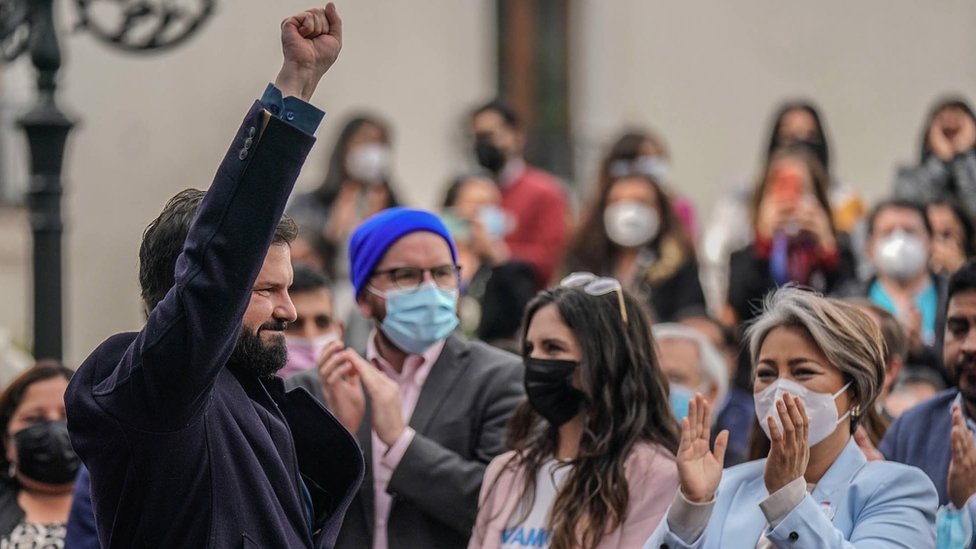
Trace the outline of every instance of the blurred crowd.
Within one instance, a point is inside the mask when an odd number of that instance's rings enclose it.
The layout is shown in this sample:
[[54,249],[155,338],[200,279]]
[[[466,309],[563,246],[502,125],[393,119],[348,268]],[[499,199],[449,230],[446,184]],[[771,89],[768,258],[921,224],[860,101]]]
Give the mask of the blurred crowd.
[[[355,437],[365,456],[365,478],[345,515],[336,548],[681,547],[968,547],[973,540],[976,485],[976,265],[967,263],[976,250],[976,115],[964,99],[938,100],[920,129],[917,163],[894,168],[881,199],[870,205],[834,168],[826,117],[812,101],[787,101],[772,112],[763,166],[750,181],[720,193],[711,212],[695,206],[674,177],[666,137],[650,129],[627,128],[606,144],[596,177],[584,196],[524,158],[527,130],[519,114],[499,99],[474,108],[468,115],[471,169],[447,182],[435,212],[410,208],[395,174],[394,129],[374,112],[352,117],[338,132],[321,185],[291,197],[285,212],[298,226],[289,251],[294,274],[288,290],[295,317],[283,325],[288,362],[277,373],[287,387],[303,387]],[[68,437],[64,393],[73,371],[52,360],[23,365],[21,358],[6,369],[0,403],[4,451],[0,471],[0,547],[72,547],[98,547],[98,496]]]

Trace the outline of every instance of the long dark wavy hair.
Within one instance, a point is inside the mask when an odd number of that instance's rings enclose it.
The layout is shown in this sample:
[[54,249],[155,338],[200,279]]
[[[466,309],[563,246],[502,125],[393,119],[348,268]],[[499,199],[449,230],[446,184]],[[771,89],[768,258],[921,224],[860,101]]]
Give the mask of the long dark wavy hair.
[[[577,457],[569,463],[572,468],[554,500],[549,521],[552,529],[551,548],[594,547],[604,536],[619,527],[627,515],[629,495],[624,465],[636,443],[658,444],[674,456],[679,442],[678,426],[669,406],[667,382],[654,351],[648,314],[638,300],[624,292],[628,323],[623,322],[616,293],[593,297],[578,289],[557,287],[539,294],[527,307],[521,332],[523,342],[535,314],[545,306],[554,305],[565,323],[575,335],[581,349],[580,376],[584,401],[584,424]],[[527,400],[516,409],[509,426],[508,445],[516,453],[505,467],[523,476],[525,488],[521,496],[527,510],[532,508],[537,475],[543,464],[554,456],[558,446],[558,430],[534,411]],[[524,347],[524,357],[531,351]]]
[[610,165],[619,160],[633,161],[640,156],[642,144],[649,141],[667,154],[663,142],[654,134],[648,131],[631,130],[621,135],[610,148],[601,163],[599,178],[588,208],[583,214],[580,224],[567,247],[565,264],[568,271],[585,270],[610,275],[618,248],[607,236],[603,215],[607,205],[607,198],[613,185],[622,179],[637,178],[645,180],[654,190],[657,196],[661,224],[658,234],[647,246],[656,250],[663,238],[672,238],[689,257],[694,257],[694,246],[690,236],[672,207],[672,198],[653,177],[647,174],[635,174],[622,177],[613,177]]

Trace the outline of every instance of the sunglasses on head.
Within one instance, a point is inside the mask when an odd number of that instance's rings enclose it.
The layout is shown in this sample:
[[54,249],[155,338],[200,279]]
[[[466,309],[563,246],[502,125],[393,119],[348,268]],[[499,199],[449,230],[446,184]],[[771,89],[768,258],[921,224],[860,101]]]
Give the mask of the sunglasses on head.
[[592,296],[600,296],[615,292],[617,293],[619,309],[623,322],[628,324],[628,318],[623,295],[623,289],[621,283],[616,279],[609,277],[601,277],[589,272],[574,272],[562,279],[559,285],[561,287],[579,289]]

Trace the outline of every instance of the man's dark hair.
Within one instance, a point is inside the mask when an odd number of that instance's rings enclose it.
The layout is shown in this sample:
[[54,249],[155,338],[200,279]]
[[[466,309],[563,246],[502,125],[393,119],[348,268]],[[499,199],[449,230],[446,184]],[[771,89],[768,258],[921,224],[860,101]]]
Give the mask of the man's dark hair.
[[950,301],[957,292],[969,291],[976,290],[976,260],[970,259],[957,271],[949,278],[946,302]]
[[474,109],[471,114],[471,119],[485,112],[494,112],[500,115],[503,119],[507,126],[513,129],[521,129],[521,122],[520,118],[514,109],[506,102],[498,98],[496,98]]
[[922,206],[915,202],[903,199],[889,199],[880,202],[873,208],[869,214],[867,221],[868,237],[874,234],[876,218],[884,211],[890,209],[895,209],[910,210],[915,212],[920,216],[927,235],[932,236],[932,229],[926,211]]
[[333,287],[331,279],[323,272],[310,266],[303,264],[295,264],[293,268],[294,274],[292,285],[289,288],[289,293],[293,294],[313,291],[321,289],[332,291]]
[[[145,229],[139,251],[139,279],[141,294],[147,314],[153,310],[175,284],[175,271],[177,259],[182,252],[189,229],[207,192],[195,189],[187,189],[178,193],[167,202],[162,211]],[[289,244],[296,238],[298,231],[297,224],[290,218],[284,215],[276,229],[272,240],[272,244]]]

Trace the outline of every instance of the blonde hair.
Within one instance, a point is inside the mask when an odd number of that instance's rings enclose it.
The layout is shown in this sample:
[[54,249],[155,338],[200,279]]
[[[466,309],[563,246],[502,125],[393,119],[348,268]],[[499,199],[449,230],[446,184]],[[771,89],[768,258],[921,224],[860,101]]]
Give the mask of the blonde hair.
[[[789,285],[769,293],[765,298],[762,314],[747,328],[746,337],[748,341],[753,375],[763,341],[773,329],[780,327],[800,328],[805,331],[831,364],[841,372],[846,381],[850,381],[860,411],[867,410],[883,387],[885,368],[886,345],[878,325],[866,314],[853,305],[840,300],[825,297],[815,292]],[[852,413],[852,432],[856,427],[859,414]]]

